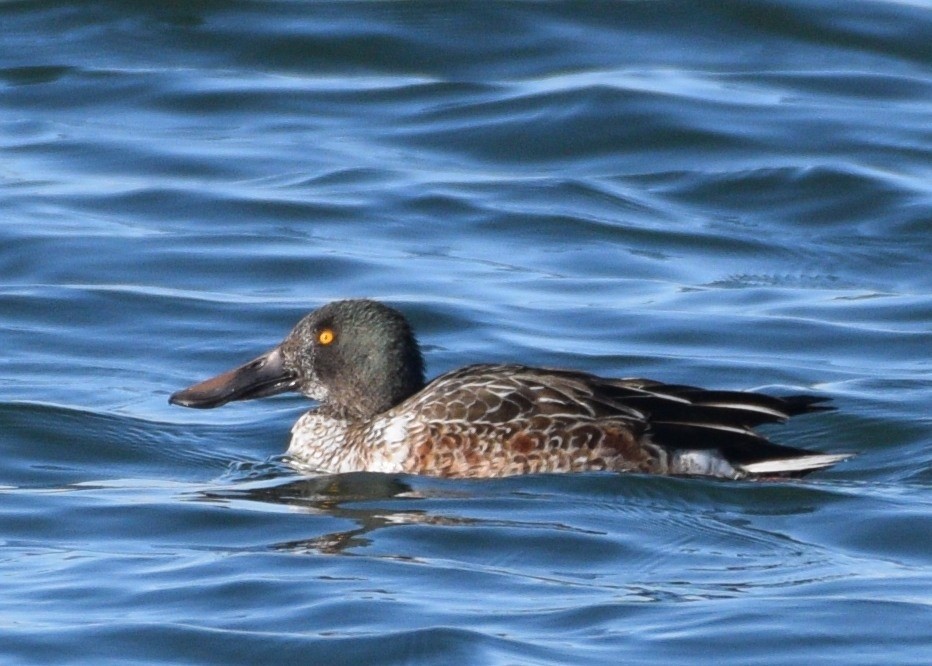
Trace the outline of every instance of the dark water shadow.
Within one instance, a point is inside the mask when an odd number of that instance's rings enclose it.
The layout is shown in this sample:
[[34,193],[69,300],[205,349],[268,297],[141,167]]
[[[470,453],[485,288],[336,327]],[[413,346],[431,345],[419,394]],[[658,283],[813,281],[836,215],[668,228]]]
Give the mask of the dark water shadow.
[[[372,533],[382,528],[409,525],[424,525],[450,527],[476,526],[506,530],[513,534],[515,530],[545,530],[552,534],[572,533],[580,537],[604,536],[604,531],[566,523],[552,516],[530,515],[519,521],[511,512],[505,515],[496,510],[491,516],[471,517],[460,514],[454,507],[464,508],[462,503],[477,500],[480,505],[529,501],[536,494],[513,479],[472,482],[466,485],[452,481],[363,472],[344,474],[309,476],[282,475],[286,467],[272,463],[253,464],[244,463],[237,466],[238,480],[227,486],[198,491],[192,498],[196,501],[228,503],[245,501],[267,505],[269,511],[275,511],[275,507],[288,507],[309,515],[346,520],[356,526],[350,529],[331,531],[309,538],[277,542],[269,545],[272,550],[285,552],[354,555],[350,550],[373,545]],[[549,486],[546,475],[536,480]]]
[[[349,554],[347,549],[368,546],[372,541],[365,536],[380,527],[430,520],[426,512],[408,509],[394,510],[368,505],[374,501],[396,499],[416,500],[418,496],[410,484],[395,476],[370,473],[354,473],[350,474],[293,477],[270,476],[225,487],[198,492],[195,499],[200,501],[215,502],[244,501],[291,507],[307,513],[345,519],[356,525],[353,529],[331,532],[310,538],[271,544],[270,548],[277,551],[331,554]],[[256,470],[252,470],[252,476],[262,476]]]

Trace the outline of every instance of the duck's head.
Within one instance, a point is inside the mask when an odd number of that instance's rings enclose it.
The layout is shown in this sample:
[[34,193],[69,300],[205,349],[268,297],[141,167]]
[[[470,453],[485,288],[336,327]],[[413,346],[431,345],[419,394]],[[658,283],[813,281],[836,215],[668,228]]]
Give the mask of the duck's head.
[[194,408],[213,408],[232,401],[258,398],[289,391],[297,391],[352,417],[368,417],[385,411],[419,390],[424,384],[423,360],[411,328],[401,313],[380,303],[369,300],[344,300],[330,303],[303,318],[280,345],[246,364],[175,393],[169,399],[169,403]]

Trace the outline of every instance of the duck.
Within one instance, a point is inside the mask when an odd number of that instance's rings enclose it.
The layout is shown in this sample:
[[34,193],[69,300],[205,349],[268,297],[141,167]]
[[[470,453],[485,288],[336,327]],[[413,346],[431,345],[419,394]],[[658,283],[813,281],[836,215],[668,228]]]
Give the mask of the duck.
[[513,364],[472,364],[443,374],[426,383],[423,356],[411,325],[400,311],[373,299],[351,299],[331,302],[303,317],[279,345],[245,364],[171,394],[170,404],[202,409],[294,391],[318,403],[295,422],[285,458],[303,470],[323,474],[369,472],[475,478],[487,478],[526,474],[605,471],[744,480],[799,477],[834,465],[854,455],[849,453],[825,453],[774,443],[754,429],[761,425],[783,422],[796,415],[833,410],[827,397],[808,395],[775,396],[757,392],[707,389],[640,378],[608,378],[580,371]]

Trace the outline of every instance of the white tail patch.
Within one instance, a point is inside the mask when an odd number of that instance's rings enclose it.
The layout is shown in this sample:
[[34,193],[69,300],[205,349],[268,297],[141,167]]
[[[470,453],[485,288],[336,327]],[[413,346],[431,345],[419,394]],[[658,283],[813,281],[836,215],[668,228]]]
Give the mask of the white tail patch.
[[761,475],[803,471],[826,468],[851,457],[855,454],[815,454],[809,455],[751,463],[737,466],[739,469],[750,474]]

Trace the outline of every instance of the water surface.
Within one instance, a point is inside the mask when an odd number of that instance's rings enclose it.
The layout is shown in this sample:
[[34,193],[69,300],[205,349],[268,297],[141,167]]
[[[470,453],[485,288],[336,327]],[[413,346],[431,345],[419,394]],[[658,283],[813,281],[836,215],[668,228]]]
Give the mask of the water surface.
[[[932,221],[932,12],[920,2],[598,3],[140,2],[8,2],[0,5],[0,348],[0,577],[0,660],[9,663],[512,663],[921,664],[932,654],[930,361]],[[805,391],[833,398],[839,411],[805,417],[768,432],[781,442],[829,452],[858,451],[859,457],[800,482],[760,484],[597,474],[463,481],[373,475],[303,478],[281,461],[291,424],[308,404],[297,396],[198,412],[168,406],[170,392],[256,355],[278,341],[305,312],[333,298],[376,296],[406,311],[421,336],[430,376],[466,363],[506,360],[725,388]]]

